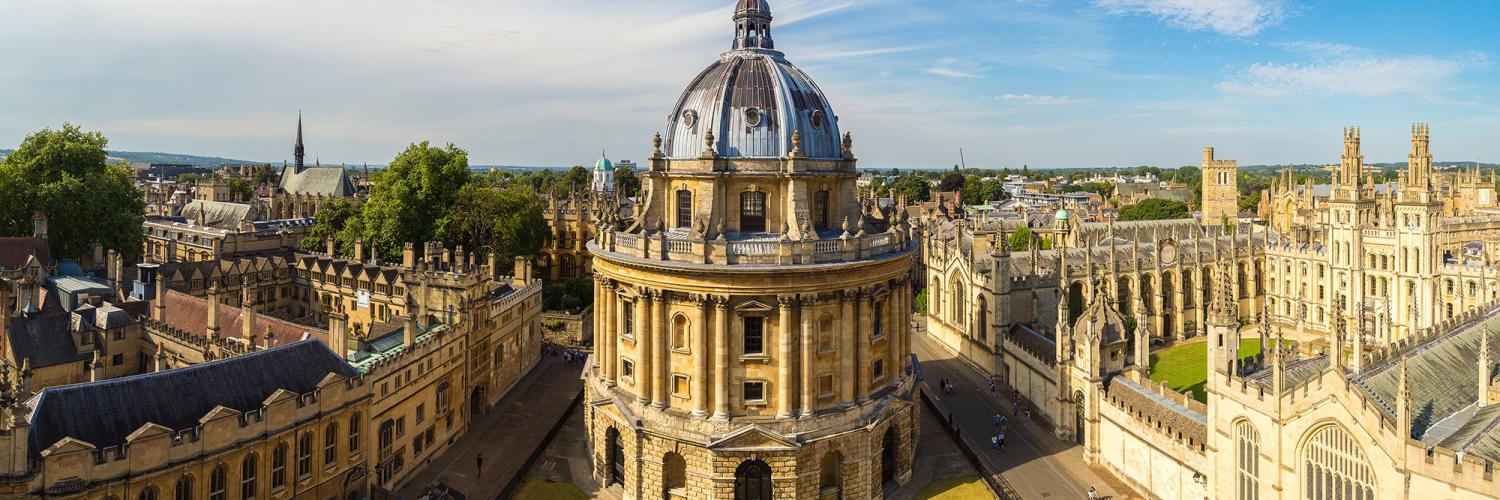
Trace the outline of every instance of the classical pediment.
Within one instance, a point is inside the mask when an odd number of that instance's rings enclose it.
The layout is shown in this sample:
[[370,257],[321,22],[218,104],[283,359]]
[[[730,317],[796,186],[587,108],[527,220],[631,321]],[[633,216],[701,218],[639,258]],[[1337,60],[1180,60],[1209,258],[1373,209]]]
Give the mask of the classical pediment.
[[737,306],[735,309],[741,312],[769,312],[775,310],[770,306],[758,301],[750,300]]
[[730,451],[734,452],[755,451],[794,451],[801,445],[795,441],[786,437],[755,425],[751,425],[740,429],[710,443],[708,448],[717,451]]
[[202,417],[199,420],[200,423],[206,423],[221,418],[237,416],[242,412],[220,405],[215,407]]
[[139,427],[137,430],[126,436],[126,442],[128,443],[150,437],[173,434],[173,430],[164,426],[154,423],[148,422]]

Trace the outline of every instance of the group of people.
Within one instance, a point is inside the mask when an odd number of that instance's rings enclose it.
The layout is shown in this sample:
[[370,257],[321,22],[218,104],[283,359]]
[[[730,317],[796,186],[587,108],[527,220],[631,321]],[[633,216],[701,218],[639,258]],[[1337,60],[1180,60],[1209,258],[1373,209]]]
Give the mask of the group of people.
[[562,356],[565,362],[570,364],[580,362],[587,358],[587,353],[570,348],[558,347],[551,344],[543,344],[543,354],[549,356],[554,355],[558,355]]
[[997,413],[993,417],[995,428],[995,432],[991,438],[992,452],[997,453],[1005,448],[1005,435],[1008,425],[1008,419]]

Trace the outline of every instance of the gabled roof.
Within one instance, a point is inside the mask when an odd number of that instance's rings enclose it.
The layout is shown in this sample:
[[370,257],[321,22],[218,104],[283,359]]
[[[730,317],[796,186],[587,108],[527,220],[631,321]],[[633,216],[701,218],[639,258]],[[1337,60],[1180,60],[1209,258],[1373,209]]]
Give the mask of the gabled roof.
[[90,358],[89,354],[79,352],[72,333],[72,313],[64,312],[26,316],[19,316],[12,318],[8,333],[14,361],[18,363],[25,359],[29,359],[32,368],[38,368],[82,361]]
[[53,444],[70,437],[100,447],[116,446],[126,442],[128,436],[149,423],[179,431],[196,427],[203,416],[220,406],[242,412],[260,409],[268,397],[280,390],[301,394],[313,392],[329,373],[351,378],[357,375],[353,368],[318,342],[309,340],[285,346],[192,366],[147,374],[102,381],[46,388],[32,400],[32,422],[28,439],[28,452],[34,458]]
[[348,177],[346,170],[342,167],[305,167],[300,172],[296,172],[292,169],[283,169],[280,185],[281,189],[290,194],[313,195],[320,195],[342,197],[352,196],[355,192],[354,188]]
[[49,249],[45,241],[32,237],[0,237],[0,269],[13,270],[21,269],[26,264],[30,257],[35,256],[43,266],[51,266],[51,258]]
[[1455,328],[1449,333],[1404,350],[1399,354],[1368,368],[1354,377],[1354,382],[1377,402],[1377,406],[1387,418],[1394,422],[1397,415],[1397,391],[1399,383],[1399,359],[1404,356],[1407,363],[1407,383],[1412,424],[1411,434],[1422,437],[1432,424],[1445,419],[1477,401],[1478,397],[1476,383],[1481,335],[1488,335],[1492,351],[1500,346],[1500,318],[1493,311],[1481,319]]
[[[180,330],[206,335],[208,299],[169,289],[166,293],[166,308],[163,322]],[[297,324],[275,318],[265,314],[258,314],[256,320],[256,330],[252,333],[261,338],[256,342],[264,345],[264,336],[268,327],[275,336],[274,345],[279,346],[298,341],[304,332],[311,334],[314,339],[327,340],[327,330]],[[220,335],[226,337],[241,337],[243,316],[241,308],[220,303],[218,312]]]

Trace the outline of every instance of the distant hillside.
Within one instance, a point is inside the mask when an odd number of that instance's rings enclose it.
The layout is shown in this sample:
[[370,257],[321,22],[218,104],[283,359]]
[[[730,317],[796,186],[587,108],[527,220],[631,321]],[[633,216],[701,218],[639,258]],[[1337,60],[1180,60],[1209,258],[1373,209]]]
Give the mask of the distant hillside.
[[[107,151],[111,161],[127,163],[147,163],[180,164],[204,167],[217,167],[224,164],[259,164],[263,162],[191,155],[171,153],[150,152]],[[13,149],[0,149],[0,158],[7,156]]]

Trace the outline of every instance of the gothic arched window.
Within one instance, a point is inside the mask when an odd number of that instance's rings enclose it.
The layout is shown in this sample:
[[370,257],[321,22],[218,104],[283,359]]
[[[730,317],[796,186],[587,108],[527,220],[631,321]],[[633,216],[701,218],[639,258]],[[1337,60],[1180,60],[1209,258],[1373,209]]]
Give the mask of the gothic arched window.
[[1335,425],[1328,425],[1313,432],[1307,441],[1301,454],[1304,493],[1303,498],[1307,500],[1374,500],[1375,477],[1359,443],[1341,428]]
[[1258,500],[1258,479],[1260,438],[1257,431],[1248,421],[1242,420],[1236,424],[1235,429],[1236,440],[1237,500]]

